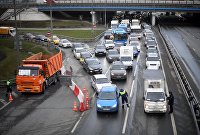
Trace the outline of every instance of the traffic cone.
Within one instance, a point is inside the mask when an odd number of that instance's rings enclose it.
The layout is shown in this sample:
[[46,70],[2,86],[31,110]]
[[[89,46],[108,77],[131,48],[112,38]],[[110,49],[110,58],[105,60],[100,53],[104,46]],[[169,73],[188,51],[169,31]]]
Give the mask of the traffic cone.
[[89,108],[89,102],[90,101],[86,100],[86,110],[89,110],[90,106]]
[[86,96],[86,101],[89,101],[89,96],[87,91]]
[[78,111],[76,103],[76,101],[74,101],[74,104],[73,111],[77,112]]
[[84,85],[83,91],[84,95],[87,91],[86,90],[86,87]]
[[13,100],[11,92],[9,95],[9,101],[12,102]]
[[85,110],[84,107],[84,102],[81,102],[80,105],[80,112],[83,112]]

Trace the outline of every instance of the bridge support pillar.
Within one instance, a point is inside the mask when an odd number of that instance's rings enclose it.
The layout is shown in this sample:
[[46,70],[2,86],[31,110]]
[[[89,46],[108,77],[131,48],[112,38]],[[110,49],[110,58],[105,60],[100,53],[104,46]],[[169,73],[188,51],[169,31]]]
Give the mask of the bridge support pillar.
[[156,19],[155,21],[156,12],[152,12],[151,17],[151,22],[152,26],[156,26],[155,25],[156,21],[155,23]]
[[95,13],[97,12],[91,11],[90,13],[92,16],[92,24],[95,25],[96,25],[96,14]]

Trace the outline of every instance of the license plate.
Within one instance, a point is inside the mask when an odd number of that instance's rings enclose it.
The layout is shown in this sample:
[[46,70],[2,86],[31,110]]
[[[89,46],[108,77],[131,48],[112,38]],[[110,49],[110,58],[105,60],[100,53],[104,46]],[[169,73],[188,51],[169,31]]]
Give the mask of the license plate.
[[25,89],[26,93],[27,92],[31,91],[29,89]]
[[108,108],[104,108],[103,110],[107,111],[111,109]]

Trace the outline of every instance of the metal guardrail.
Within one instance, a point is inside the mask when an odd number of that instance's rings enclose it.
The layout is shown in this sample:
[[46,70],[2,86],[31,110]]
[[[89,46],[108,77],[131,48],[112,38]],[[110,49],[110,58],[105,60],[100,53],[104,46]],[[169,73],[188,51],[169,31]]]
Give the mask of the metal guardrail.
[[162,30],[159,25],[159,31],[165,43],[165,48],[169,57],[170,60],[172,64],[176,74],[183,89],[183,91],[184,93],[191,110],[195,123],[198,135],[200,135],[200,104],[193,91],[187,79],[187,78],[184,73],[178,61],[172,51],[170,47],[170,46],[167,41],[164,37],[164,33],[163,35]]

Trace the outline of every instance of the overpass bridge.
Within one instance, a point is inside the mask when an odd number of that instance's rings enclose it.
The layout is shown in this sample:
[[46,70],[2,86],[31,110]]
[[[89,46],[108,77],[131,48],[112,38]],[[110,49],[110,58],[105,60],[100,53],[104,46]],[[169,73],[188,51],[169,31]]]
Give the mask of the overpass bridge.
[[[152,12],[156,11],[167,12],[186,12],[199,13],[200,11],[200,1],[198,0],[54,0],[55,2],[51,6],[46,3],[43,2],[43,0],[15,0],[16,6],[17,8],[32,7],[37,7],[39,11],[50,11],[48,10],[57,11],[108,11],[119,11],[117,10],[125,11],[129,11],[133,10],[140,11],[147,11]],[[0,3],[0,8],[13,8],[14,4],[13,0],[1,0]]]

